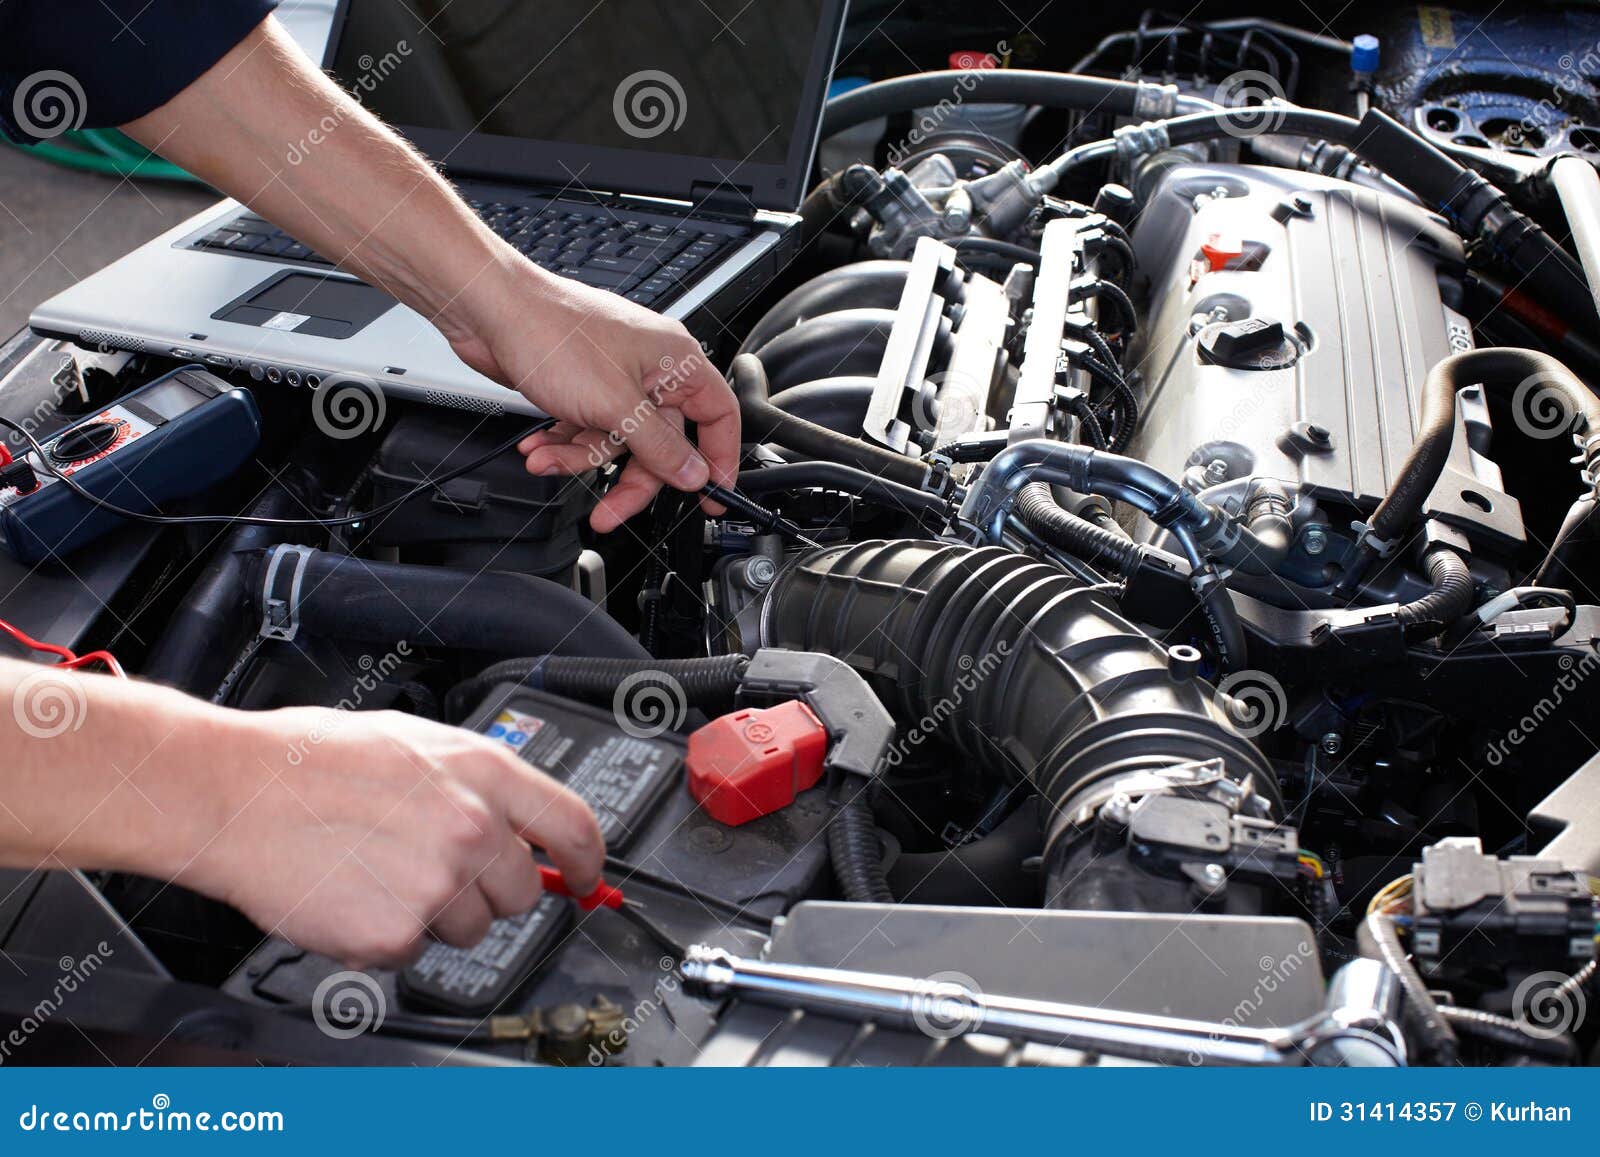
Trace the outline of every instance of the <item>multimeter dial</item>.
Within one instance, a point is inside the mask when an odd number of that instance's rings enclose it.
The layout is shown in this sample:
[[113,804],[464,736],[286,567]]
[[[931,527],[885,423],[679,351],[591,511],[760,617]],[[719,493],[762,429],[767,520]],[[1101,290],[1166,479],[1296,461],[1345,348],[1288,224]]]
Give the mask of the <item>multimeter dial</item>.
[[95,421],[85,423],[62,434],[50,447],[50,457],[57,465],[68,465],[91,459],[111,448],[121,433],[119,424],[109,421]]

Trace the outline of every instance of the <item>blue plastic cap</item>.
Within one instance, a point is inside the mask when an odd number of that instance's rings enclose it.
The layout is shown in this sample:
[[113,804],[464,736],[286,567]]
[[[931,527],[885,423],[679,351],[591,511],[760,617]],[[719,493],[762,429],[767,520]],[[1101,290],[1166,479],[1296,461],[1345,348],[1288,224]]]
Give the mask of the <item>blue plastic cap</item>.
[[1352,42],[1350,60],[1352,71],[1358,74],[1369,74],[1375,72],[1378,67],[1380,59],[1380,39],[1372,34],[1362,34],[1355,37]]

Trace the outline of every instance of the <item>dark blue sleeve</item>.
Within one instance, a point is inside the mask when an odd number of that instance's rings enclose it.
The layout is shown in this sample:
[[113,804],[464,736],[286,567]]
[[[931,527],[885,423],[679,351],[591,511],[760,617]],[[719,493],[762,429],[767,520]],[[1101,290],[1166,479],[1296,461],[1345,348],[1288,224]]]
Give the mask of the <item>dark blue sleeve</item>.
[[204,73],[261,22],[276,6],[277,0],[5,0],[0,3],[0,129],[13,139],[31,143],[77,128],[121,125],[160,107]]

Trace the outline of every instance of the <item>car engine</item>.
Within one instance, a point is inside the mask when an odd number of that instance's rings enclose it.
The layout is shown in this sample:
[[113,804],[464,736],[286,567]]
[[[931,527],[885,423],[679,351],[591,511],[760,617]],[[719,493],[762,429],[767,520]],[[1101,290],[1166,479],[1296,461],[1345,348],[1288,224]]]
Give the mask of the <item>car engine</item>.
[[[406,711],[480,731],[569,782],[603,817],[610,870],[648,922],[551,895],[472,951],[434,945],[407,970],[357,973],[259,931],[224,906],[133,876],[38,875],[0,945],[53,958],[52,928],[65,918],[127,928],[147,950],[103,1028],[176,1047],[338,1063],[516,1062],[608,1065],[1095,1064],[1599,1064],[1595,948],[1600,931],[1600,607],[1594,513],[1600,479],[1600,334],[1589,243],[1600,196],[1592,57],[1583,84],[1560,89],[1555,39],[1600,41],[1600,15],[1558,5],[1519,17],[1518,42],[1544,54],[1549,108],[1470,51],[1453,89],[1429,77],[1415,14],[1364,13],[1385,48],[1250,17],[1211,20],[1199,14],[1035,39],[998,23],[952,45],[923,29],[931,60],[973,42],[999,46],[959,66],[862,86],[829,102],[817,184],[802,208],[803,238],[758,305],[697,336],[739,398],[746,447],[734,506],[717,518],[670,490],[615,535],[593,536],[584,520],[615,472],[533,479],[506,445],[525,419],[401,404],[344,380],[261,396],[276,468],[236,486],[255,515],[386,513],[317,533],[240,525],[219,538],[168,533],[124,585],[119,646],[131,671],[231,707]],[[78,383],[104,401],[153,366],[138,358]],[[1459,33],[1497,17],[1459,14]]]

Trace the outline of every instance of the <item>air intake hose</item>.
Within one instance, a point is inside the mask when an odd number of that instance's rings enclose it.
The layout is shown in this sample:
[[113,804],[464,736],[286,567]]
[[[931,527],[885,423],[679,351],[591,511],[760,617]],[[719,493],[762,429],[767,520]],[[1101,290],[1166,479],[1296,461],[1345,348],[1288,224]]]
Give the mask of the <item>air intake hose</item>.
[[899,540],[832,547],[805,556],[780,576],[763,606],[762,645],[834,654],[864,674],[894,713],[941,734],[980,764],[1010,778],[1021,774],[1039,791],[1045,803],[1047,895],[1058,903],[1071,892],[1059,878],[1074,829],[1066,806],[1096,785],[1140,771],[1220,758],[1230,779],[1249,779],[1281,818],[1283,804],[1267,761],[1230,721],[1229,702],[1206,683],[1173,667],[1163,646],[1121,617],[1104,596],[1050,566],[1010,551],[920,540]]

